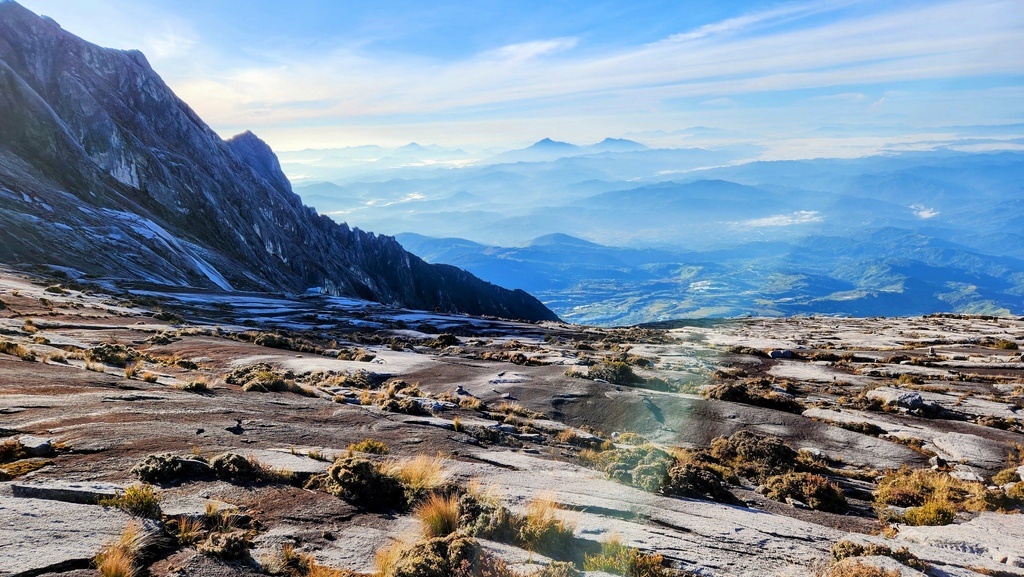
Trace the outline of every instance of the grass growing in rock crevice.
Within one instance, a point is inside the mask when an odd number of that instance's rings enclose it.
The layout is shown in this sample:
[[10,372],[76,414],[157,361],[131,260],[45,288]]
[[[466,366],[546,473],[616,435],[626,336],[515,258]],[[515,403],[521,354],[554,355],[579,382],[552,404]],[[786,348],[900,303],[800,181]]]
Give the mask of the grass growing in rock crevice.
[[100,577],[134,577],[140,574],[139,561],[144,549],[152,545],[152,535],[137,521],[131,521],[119,537],[106,545],[101,550],[93,559],[93,564]]
[[103,506],[120,508],[131,515],[144,518],[161,519],[160,495],[155,492],[153,486],[148,484],[138,484],[127,487],[122,491],[117,492],[114,497],[104,498],[99,501],[99,505]]
[[637,549],[623,545],[620,539],[614,536],[601,543],[601,549],[599,553],[585,555],[583,567],[586,571],[600,571],[628,577],[662,577],[668,574],[664,567],[664,560],[662,555],[645,553]]
[[[946,525],[953,522],[959,511],[1006,511],[1024,504],[1024,491],[1016,492],[1016,485],[1008,492],[1001,489],[990,489],[981,483],[965,481],[952,476],[945,472],[928,469],[913,469],[905,466],[900,469],[888,471],[873,494],[876,507],[882,520],[900,522],[910,525]],[[897,512],[886,506],[905,508],[903,512]]]
[[776,437],[756,434],[748,431],[739,431],[731,436],[716,438],[707,449],[690,450],[676,449],[670,452],[649,444],[603,451],[585,450],[578,455],[583,464],[602,471],[611,479],[651,492],[672,496],[704,499],[736,504],[741,503],[727,488],[728,484],[739,485],[741,476],[761,484],[769,483],[768,496],[777,500],[796,499],[815,509],[833,512],[844,512],[848,504],[840,487],[820,474],[828,470],[823,463],[811,459],[803,452],[796,451]]

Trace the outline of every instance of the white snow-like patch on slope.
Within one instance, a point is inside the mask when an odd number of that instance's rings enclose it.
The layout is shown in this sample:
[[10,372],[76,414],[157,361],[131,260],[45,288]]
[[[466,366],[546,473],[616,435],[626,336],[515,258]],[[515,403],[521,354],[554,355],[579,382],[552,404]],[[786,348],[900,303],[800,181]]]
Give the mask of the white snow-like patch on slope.
[[170,248],[192,260],[196,268],[212,282],[220,288],[227,291],[234,290],[229,281],[204,259],[196,254],[196,250],[170,233],[154,222],[137,214],[128,212],[103,209],[104,213],[119,220],[131,223],[134,231],[138,234],[148,239],[159,238]]

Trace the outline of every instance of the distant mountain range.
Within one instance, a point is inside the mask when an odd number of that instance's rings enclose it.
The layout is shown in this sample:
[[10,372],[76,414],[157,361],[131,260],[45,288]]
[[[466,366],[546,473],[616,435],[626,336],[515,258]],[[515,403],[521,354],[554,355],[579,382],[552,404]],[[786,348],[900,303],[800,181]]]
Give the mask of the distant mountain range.
[[295,195],[271,148],[248,131],[224,142],[163,83],[140,52],[101,48],[73,36],[50,19],[40,18],[11,0],[0,2],[0,262],[60,266],[75,273],[175,285],[302,292],[310,288],[413,308],[464,312],[533,320],[557,318],[526,292],[505,290],[448,265],[429,265],[402,249],[395,239],[339,224],[309,208]]
[[[492,282],[528,290],[567,320],[600,324],[630,324],[683,317],[798,314],[903,315],[945,311],[1024,315],[1024,153],[969,153],[941,150],[849,159],[743,162],[750,148],[694,149],[647,149],[579,154],[585,148],[545,139],[528,148],[490,158],[508,162],[440,169],[379,171],[370,179],[298,187],[296,191],[322,211],[395,234],[405,247],[429,261],[456,264]],[[519,160],[536,153],[533,161]]]
[[526,290],[537,296],[565,320],[588,324],[621,325],[682,318],[824,314],[851,316],[901,316],[947,311],[993,314],[1020,314],[1024,309],[1024,259],[993,255],[904,229],[882,227],[839,236],[812,235],[789,242],[752,242],[713,251],[677,251],[608,247],[565,235],[546,235],[518,247],[495,247],[460,239],[440,239],[411,234],[396,235],[403,246],[431,262],[451,262],[493,282]]
[[623,139],[607,138],[593,145],[581,146],[545,138],[526,148],[509,151],[484,159],[483,164],[494,164],[524,162],[547,162],[567,157],[588,155],[612,152],[634,152],[648,150],[648,147],[635,141]]

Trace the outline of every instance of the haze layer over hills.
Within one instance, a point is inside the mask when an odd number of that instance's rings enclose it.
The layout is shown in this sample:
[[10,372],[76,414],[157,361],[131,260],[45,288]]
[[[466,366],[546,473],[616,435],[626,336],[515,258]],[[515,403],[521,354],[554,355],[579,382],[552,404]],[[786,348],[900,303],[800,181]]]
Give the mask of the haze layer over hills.
[[789,314],[908,315],[936,312],[1023,313],[1024,305],[1024,154],[1012,152],[968,153],[946,150],[844,159],[744,162],[751,150],[738,146],[685,149],[649,149],[638,142],[609,139],[589,147],[544,140],[526,148],[474,159],[462,150],[437,147],[352,149],[283,153],[284,170],[309,182],[295,189],[307,202],[335,218],[397,235],[403,246],[428,261],[455,264],[493,282],[530,291],[568,321],[604,324],[626,324],[686,317]]

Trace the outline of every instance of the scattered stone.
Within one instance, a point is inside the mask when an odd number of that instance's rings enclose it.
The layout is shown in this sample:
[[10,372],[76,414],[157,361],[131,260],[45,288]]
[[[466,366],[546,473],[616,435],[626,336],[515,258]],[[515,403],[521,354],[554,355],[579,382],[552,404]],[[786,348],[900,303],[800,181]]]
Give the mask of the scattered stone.
[[785,502],[789,505],[794,508],[803,509],[807,509],[809,508],[807,504],[799,500],[795,499],[791,497],[787,497]]
[[58,501],[70,503],[95,505],[102,499],[115,497],[118,491],[123,491],[123,487],[111,483],[93,482],[74,482],[49,481],[42,483],[29,483],[15,482],[10,484],[13,497],[39,500]]
[[891,387],[881,387],[870,391],[866,395],[868,399],[873,399],[881,401],[884,405],[901,407],[907,409],[918,409],[923,408],[925,404],[921,394],[914,391],[909,391]]
[[302,454],[294,454],[288,449],[280,449],[276,450],[246,450],[243,454],[248,458],[254,459],[264,466],[276,470],[302,474],[315,474],[325,472],[329,466],[330,462],[310,458]]
[[968,482],[984,482],[985,480],[983,477],[972,471],[966,470],[955,470],[949,473],[952,477]]
[[21,435],[18,439],[23,449],[28,456],[37,457],[42,457],[47,456],[53,453],[53,447],[51,439],[32,435]]

